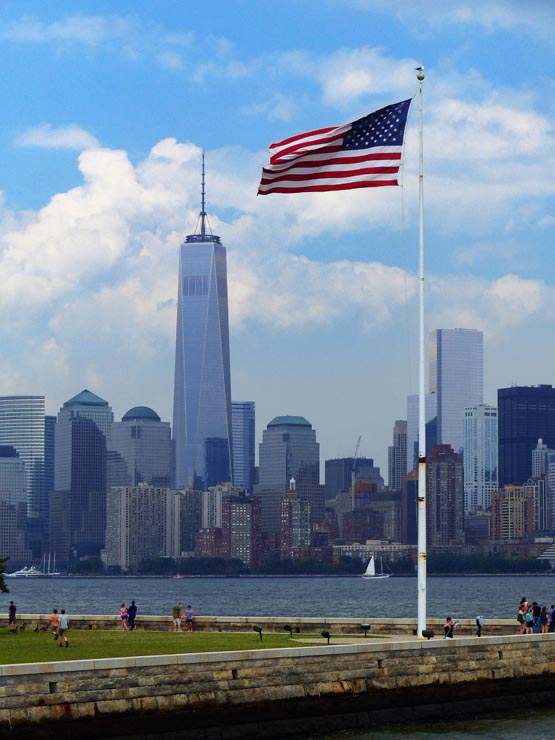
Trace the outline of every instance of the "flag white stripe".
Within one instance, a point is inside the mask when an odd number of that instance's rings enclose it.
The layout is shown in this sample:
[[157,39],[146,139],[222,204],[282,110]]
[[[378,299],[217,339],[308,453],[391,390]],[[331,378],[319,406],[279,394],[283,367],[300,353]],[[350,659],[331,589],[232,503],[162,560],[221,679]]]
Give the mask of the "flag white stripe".
[[[326,165],[325,172],[339,172],[353,170],[364,170],[381,169],[385,167],[393,167],[397,169],[400,167],[400,160],[383,160],[367,162],[357,162],[350,164],[339,163]],[[310,175],[322,173],[322,168],[317,166],[313,167],[295,167],[286,173],[293,175]],[[284,176],[282,171],[272,169],[270,172],[267,167],[263,172],[263,181],[275,177],[280,177]]]
[[352,177],[329,179],[331,178],[310,178],[292,181],[286,180],[278,182],[261,183],[258,190],[263,193],[270,191],[276,187],[294,190],[299,189],[308,189],[312,184],[315,188],[324,186],[331,189],[353,183],[376,182],[390,183],[396,185],[398,184],[398,173],[393,173],[389,175],[377,174],[359,175]]
[[322,134],[322,133],[310,135],[291,141],[284,140],[270,145],[269,150],[271,156],[274,157],[282,150],[289,149],[293,147],[298,150],[302,147],[307,146],[307,150],[311,148],[306,145],[311,145],[317,144],[321,146],[326,145],[330,143],[341,134],[345,133],[351,129],[353,124],[349,123]]
[[[387,147],[391,151],[383,152],[371,149],[343,151],[335,153],[321,154],[316,154],[300,158],[299,164],[302,162],[303,167],[293,166],[292,161],[268,165],[263,168],[264,175],[267,176],[273,172],[278,173],[289,170],[296,173],[301,172],[306,164],[309,169],[311,164],[315,165],[310,169],[316,170],[320,168],[320,161],[330,160],[325,169],[335,167],[349,169],[347,168],[363,167],[368,164],[376,167],[383,166],[399,166],[401,160],[399,158],[389,159],[375,159],[373,155],[377,153],[391,154],[394,153],[401,153],[401,148]],[[344,161],[334,164],[332,159],[340,157],[342,160],[356,157],[359,161],[349,163]]]

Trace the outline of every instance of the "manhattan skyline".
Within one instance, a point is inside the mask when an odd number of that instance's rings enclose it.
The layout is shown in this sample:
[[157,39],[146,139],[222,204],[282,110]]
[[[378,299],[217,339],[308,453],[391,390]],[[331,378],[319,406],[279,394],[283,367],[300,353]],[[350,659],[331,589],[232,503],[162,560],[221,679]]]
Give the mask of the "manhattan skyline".
[[[180,243],[196,229],[201,149],[207,150],[207,210],[228,251],[232,396],[257,402],[257,443],[273,417],[290,414],[306,416],[317,430],[322,459],[352,455],[361,434],[360,454],[374,458],[384,473],[393,422],[405,418],[406,396],[417,391],[416,283],[417,241],[417,110],[410,111],[403,187],[376,194],[364,192],[256,198],[256,187],[269,143],[319,126],[338,125],[415,93],[414,65],[424,64],[424,139],[427,329],[464,328],[484,331],[484,402],[496,405],[496,388],[554,382],[555,350],[547,339],[553,329],[555,269],[550,252],[555,229],[553,104],[551,71],[553,10],[547,3],[453,3],[395,4],[395,11],[371,0],[267,4],[262,8],[237,0],[184,9],[176,2],[162,2],[147,11],[126,0],[104,15],[91,0],[75,5],[64,0],[46,8],[36,0],[2,8],[0,43],[10,74],[3,80],[5,113],[0,145],[3,162],[0,243],[3,321],[0,359],[3,395],[46,395],[47,413],[55,414],[71,392],[88,386],[111,403],[116,417],[142,403],[171,420],[176,307],[175,284]],[[249,26],[239,21],[248,8]]]

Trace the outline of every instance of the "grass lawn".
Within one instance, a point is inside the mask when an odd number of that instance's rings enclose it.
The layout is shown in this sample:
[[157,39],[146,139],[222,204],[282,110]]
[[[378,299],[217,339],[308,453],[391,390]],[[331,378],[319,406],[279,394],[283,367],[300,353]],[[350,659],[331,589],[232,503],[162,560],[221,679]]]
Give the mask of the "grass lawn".
[[198,632],[194,633],[156,632],[137,630],[132,632],[110,631],[68,630],[69,648],[59,648],[59,644],[49,632],[35,632],[28,630],[14,634],[5,629],[0,629],[0,661],[1,665],[20,663],[148,655],[201,652],[210,652],[299,646],[299,643],[292,642],[287,634],[271,633],[263,634],[262,642],[257,633],[216,633]]

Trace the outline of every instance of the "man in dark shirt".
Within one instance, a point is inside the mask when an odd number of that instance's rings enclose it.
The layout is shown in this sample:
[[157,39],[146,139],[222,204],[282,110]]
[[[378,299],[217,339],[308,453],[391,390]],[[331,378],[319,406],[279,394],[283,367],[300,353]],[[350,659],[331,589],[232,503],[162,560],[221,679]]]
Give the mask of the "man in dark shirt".
[[541,633],[541,622],[540,618],[541,612],[541,607],[534,601],[532,605],[533,626],[533,630],[535,634]]
[[12,600],[9,604],[8,615],[8,628],[14,631],[17,629],[16,618],[16,614],[17,610],[16,606]]
[[137,613],[137,608],[134,599],[128,609],[128,627],[131,632],[135,627],[135,620]]

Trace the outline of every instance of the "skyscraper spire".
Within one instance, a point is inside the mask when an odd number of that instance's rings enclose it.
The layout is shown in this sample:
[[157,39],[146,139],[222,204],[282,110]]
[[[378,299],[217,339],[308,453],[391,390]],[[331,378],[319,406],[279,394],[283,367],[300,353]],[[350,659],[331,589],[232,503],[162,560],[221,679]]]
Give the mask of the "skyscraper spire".
[[205,168],[205,154],[203,149],[202,154],[202,166],[201,189],[201,211],[196,226],[195,233],[186,237],[186,243],[195,243],[203,242],[221,243],[220,237],[211,233],[210,225],[208,222],[208,218],[206,210]]
[[205,220],[206,220],[205,199],[205,154],[203,149],[202,154],[202,169],[201,192],[201,211],[200,215],[201,223],[201,236],[203,240],[206,235]]

